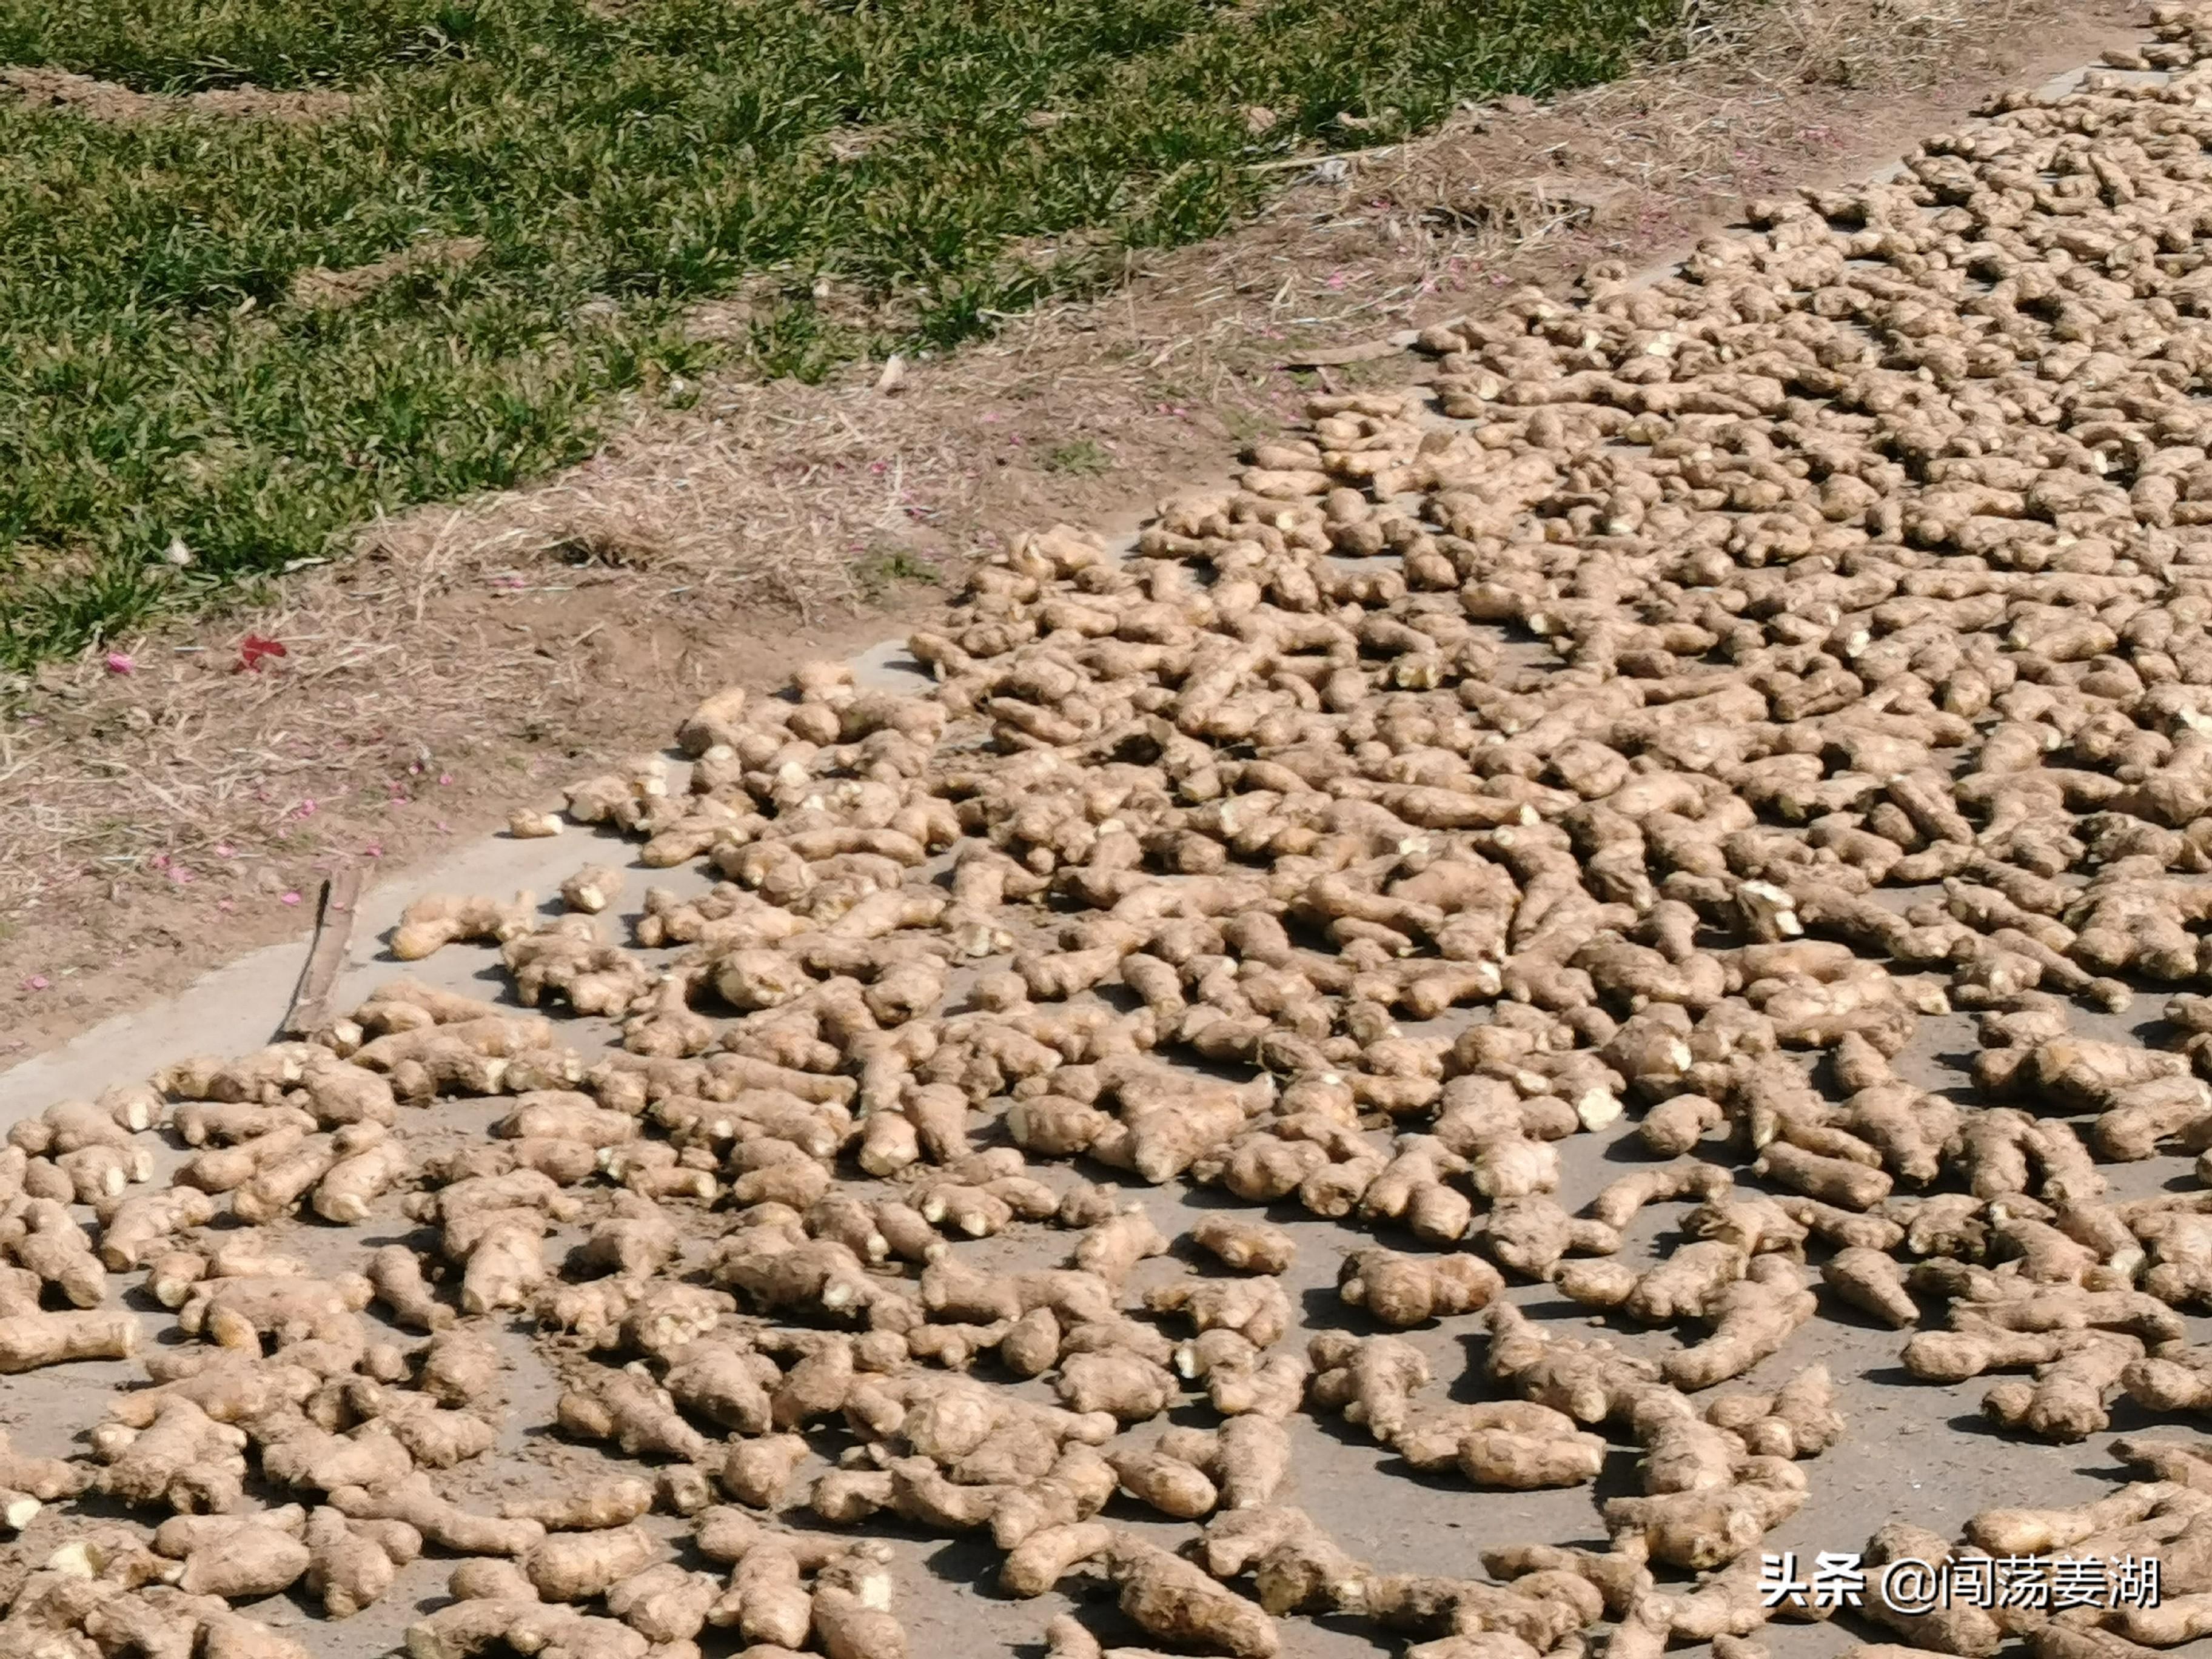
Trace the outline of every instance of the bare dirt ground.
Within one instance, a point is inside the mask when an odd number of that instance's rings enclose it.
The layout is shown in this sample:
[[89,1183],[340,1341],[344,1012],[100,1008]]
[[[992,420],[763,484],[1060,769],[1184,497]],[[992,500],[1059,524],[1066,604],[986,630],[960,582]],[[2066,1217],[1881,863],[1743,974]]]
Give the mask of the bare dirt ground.
[[2134,9],[2116,3],[1916,6],[1847,1],[1757,9],[1758,28],[1700,38],[1687,63],[1546,106],[1486,108],[1414,144],[1323,160],[1256,222],[1218,241],[1149,259],[1112,295],[1012,320],[992,343],[906,366],[895,392],[868,366],[823,386],[708,385],[692,414],[630,430],[592,464],[535,490],[371,528],[362,554],[295,576],[258,604],[40,673],[0,727],[0,1061],[14,1061],[247,950],[297,934],[320,875],[340,859],[396,867],[499,824],[518,795],[557,787],[601,759],[659,744],[674,717],[704,690],[732,679],[763,684],[806,655],[836,655],[929,616],[943,576],[1019,531],[1061,520],[1108,530],[1132,527],[1164,493],[1224,474],[1235,447],[1277,431],[1310,390],[1407,374],[1402,356],[1308,371],[1290,362],[1474,310],[1520,281],[1559,283],[1593,259],[1650,264],[1765,192],[1859,175],[2008,85],[2077,66],[2130,33]]
[[0,94],[33,104],[67,107],[100,121],[127,123],[158,120],[178,111],[233,119],[270,118],[301,124],[327,118],[346,108],[347,94],[330,89],[273,92],[246,85],[205,90],[183,95],[143,93],[114,82],[52,68],[0,67]]

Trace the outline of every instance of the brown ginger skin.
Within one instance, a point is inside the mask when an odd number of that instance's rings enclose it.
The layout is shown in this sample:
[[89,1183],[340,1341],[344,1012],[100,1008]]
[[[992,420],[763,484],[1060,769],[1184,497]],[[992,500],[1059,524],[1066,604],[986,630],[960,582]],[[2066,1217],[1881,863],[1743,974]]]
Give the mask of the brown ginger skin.
[[1372,1248],[1347,1256],[1340,1273],[1337,1294],[1348,1305],[1364,1309],[1382,1325],[1402,1329],[1426,1323],[1432,1319],[1473,1312],[1488,1304],[1503,1289],[1503,1279],[1483,1259],[1467,1253],[1432,1257],[1414,1257]]
[[1193,1243],[1229,1267],[1237,1271],[1279,1274],[1288,1269],[1296,1254],[1295,1240],[1284,1230],[1225,1211],[1212,1212],[1200,1219],[1188,1235]]

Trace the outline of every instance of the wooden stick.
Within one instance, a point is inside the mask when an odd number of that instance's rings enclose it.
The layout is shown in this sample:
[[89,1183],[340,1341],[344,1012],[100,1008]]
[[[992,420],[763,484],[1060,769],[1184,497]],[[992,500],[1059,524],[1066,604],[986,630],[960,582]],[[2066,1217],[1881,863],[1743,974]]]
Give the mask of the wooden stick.
[[281,1035],[302,1037],[325,1025],[329,1018],[328,1000],[348,948],[362,882],[362,869],[356,864],[342,864],[324,884],[319,905],[316,932],[289,1007],[280,1028]]

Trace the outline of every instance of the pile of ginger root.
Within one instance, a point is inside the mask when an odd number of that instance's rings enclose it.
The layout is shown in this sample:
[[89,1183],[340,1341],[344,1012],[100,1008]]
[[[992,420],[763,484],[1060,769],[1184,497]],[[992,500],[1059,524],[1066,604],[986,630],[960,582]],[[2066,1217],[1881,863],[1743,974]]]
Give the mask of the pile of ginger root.
[[[517,835],[596,826],[603,850],[558,896],[428,895],[391,937],[395,957],[495,957],[512,1001],[392,977],[326,1030],[240,1058],[195,1059],[15,1124],[0,1159],[0,1372],[118,1362],[137,1371],[66,1457],[0,1448],[0,1650],[155,1659],[287,1659],[317,1647],[241,1609],[289,1592],[329,1620],[362,1615],[435,1559],[447,1596],[404,1626],[411,1655],[921,1656],[899,1614],[915,1532],[988,1546],[1006,1598],[1089,1594],[1161,1650],[1272,1659],[1316,1616],[1423,1659],[1759,1655],[1771,1620],[1829,1618],[1759,1595],[1762,1548],[1818,1495],[1850,1395],[1800,1334],[1816,1318],[1884,1327],[1883,1353],[1928,1385],[1977,1385],[1996,1434],[2067,1446],[2150,1418],[2109,1449],[2137,1478],[2075,1509],[1984,1507],[1954,1543],[1902,1516],[1869,1540],[1866,1559],[2157,1555],[2163,1606],[1847,1613],[1869,1654],[2121,1659],[2212,1632],[2212,1357],[2185,1322],[2212,1310],[2211,1167],[2212,1049],[2212,15],[2164,6],[2148,44],[2064,94],[2002,99],[1989,119],[1922,144],[1895,181],[1771,201],[1654,283],[1606,270],[1423,333],[1432,381],[1314,398],[1303,431],[1255,447],[1233,487],[1171,501],[1125,559],[1066,526],[1018,538],[910,647],[934,684],[909,695],[811,664],[779,696],[721,691],[682,724],[683,767],[647,755],[515,815]],[[1444,1577],[1361,1558],[1301,1504],[1296,1446],[1321,1421],[1398,1470],[1494,1492],[1592,1487],[1591,1544],[1504,1541]],[[537,1492],[474,1498],[528,1431],[579,1460]],[[1084,1615],[1038,1613],[1054,1659],[1119,1653]],[[550,1422],[514,1411],[507,1376],[526,1364],[559,1379]],[[1620,1165],[1585,1204],[1558,1196],[1601,1150]],[[1334,1273],[1334,1318],[1301,1309],[1301,1267]],[[1954,1082],[1933,1058],[1963,1024],[1978,1049]]]

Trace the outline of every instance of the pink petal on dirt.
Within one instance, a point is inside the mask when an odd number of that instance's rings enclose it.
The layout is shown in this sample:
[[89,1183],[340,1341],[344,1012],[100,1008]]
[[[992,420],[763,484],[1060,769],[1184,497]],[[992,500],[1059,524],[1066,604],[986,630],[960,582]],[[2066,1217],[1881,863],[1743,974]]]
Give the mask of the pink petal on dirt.
[[380,858],[384,854],[380,842],[370,842],[363,848],[364,856],[374,859]]
[[450,786],[453,781],[453,775],[449,773],[441,773],[437,780],[438,783],[441,786]]
[[32,991],[42,991],[49,988],[50,982],[47,977],[42,975],[34,975],[26,979],[24,982],[27,988]]
[[189,884],[196,879],[195,872],[182,866],[172,866],[168,872],[171,880],[179,884]]
[[219,842],[211,849],[216,856],[225,859],[231,859],[236,856],[235,849],[228,843]]
[[226,898],[218,901],[216,908],[220,910],[227,912],[233,911],[235,908],[233,900]]
[[135,660],[130,653],[120,652],[111,652],[105,657],[105,665],[107,672],[113,675],[126,676],[135,672]]
[[311,817],[318,811],[318,804],[313,798],[306,798],[301,800],[295,810],[295,815],[301,818]]
[[297,906],[301,901],[301,895],[295,890],[283,893],[280,897],[280,902],[288,906]]
[[269,658],[283,658],[289,654],[287,647],[279,641],[249,632],[241,641],[234,672],[258,672],[264,660]]

